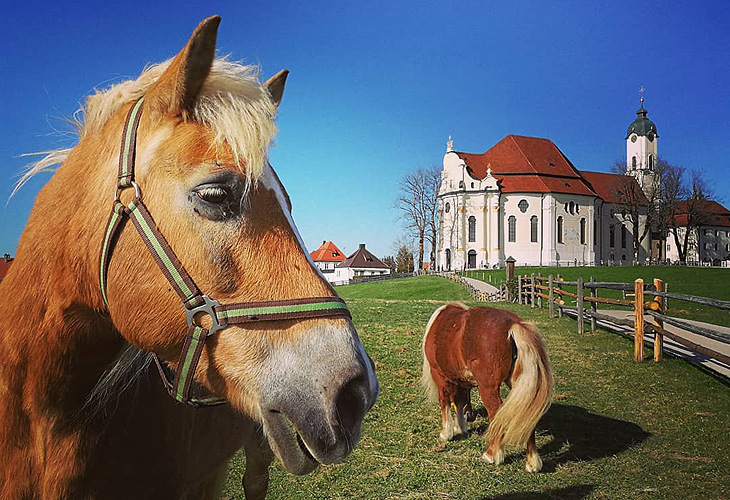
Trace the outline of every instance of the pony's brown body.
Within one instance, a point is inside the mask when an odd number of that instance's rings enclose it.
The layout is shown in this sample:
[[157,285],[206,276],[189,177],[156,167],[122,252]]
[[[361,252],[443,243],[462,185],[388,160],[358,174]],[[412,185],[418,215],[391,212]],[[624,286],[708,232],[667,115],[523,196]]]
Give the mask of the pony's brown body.
[[287,197],[265,154],[276,129],[272,119],[283,91],[286,71],[260,85],[248,68],[214,58],[219,17],[202,22],[181,52],[168,63],[150,68],[136,81],[123,83],[89,99],[78,146],[50,159],[64,162],[37,197],[11,269],[0,288],[0,498],[39,499],[83,498],[218,498],[229,457],[243,445],[247,454],[244,488],[248,499],[263,499],[268,485],[268,466],[275,455],[292,473],[305,474],[319,465],[343,461],[359,440],[361,421],[379,391],[372,366],[349,319],[342,317],[274,321],[226,328],[208,337],[194,373],[195,381],[228,405],[196,410],[171,400],[146,353],[155,353],[172,371],[177,369],[187,330],[184,308],[138,235],[131,228],[121,232],[109,267],[106,306],[100,290],[99,257],[115,189],[122,131],[128,111],[140,96],[146,97],[137,140],[137,179],[146,205],[173,250],[201,290],[225,303],[336,296],[311,262],[291,219]]
[[[490,419],[488,434],[489,446],[483,458],[489,462],[500,464],[503,460],[503,443],[527,446],[527,471],[539,471],[542,464],[536,449],[534,429],[539,419],[548,408],[553,379],[544,345],[534,326],[523,322],[519,317],[509,311],[484,307],[467,308],[461,304],[453,303],[440,307],[431,317],[424,336],[424,361],[422,382],[430,398],[439,400],[442,416],[441,439],[449,440],[457,435],[466,433],[466,419],[471,410],[470,392],[473,387],[477,387]],[[512,390],[504,406],[499,393],[501,383],[506,383]],[[453,422],[451,410],[455,413]]]

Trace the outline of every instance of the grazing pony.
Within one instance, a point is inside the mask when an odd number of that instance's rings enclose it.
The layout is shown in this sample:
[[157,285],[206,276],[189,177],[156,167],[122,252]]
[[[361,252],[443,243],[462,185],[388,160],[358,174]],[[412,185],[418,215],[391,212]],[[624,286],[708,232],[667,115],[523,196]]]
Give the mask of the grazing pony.
[[[460,303],[449,303],[437,309],[428,322],[423,341],[424,354],[422,384],[430,399],[440,403],[442,419],[440,438],[445,441],[467,432],[466,421],[472,412],[470,399],[471,389],[476,386],[489,415],[490,422],[487,434],[489,445],[482,458],[490,463],[501,464],[504,459],[503,444],[512,444],[527,447],[526,471],[531,472],[541,471],[542,465],[535,443],[535,428],[539,420],[549,407],[553,376],[544,344],[535,326],[524,322],[516,315],[506,310],[484,307],[468,308]],[[503,405],[498,391],[503,381],[512,389]],[[452,418],[450,408],[454,410],[456,423]]]
[[175,58],[145,70],[136,80],[122,82],[87,98],[77,146],[47,155],[20,181],[59,162],[60,166],[38,196],[19,244],[14,264],[0,286],[0,499],[122,498],[219,498],[229,459],[242,446],[247,454],[243,484],[247,499],[264,499],[268,485],[268,467],[275,455],[291,473],[305,474],[320,465],[344,461],[359,440],[362,420],[377,398],[378,385],[373,366],[356,333],[346,306],[313,265],[292,220],[289,199],[266,157],[276,130],[274,119],[287,74],[284,70],[262,85],[254,68],[215,58],[218,16],[204,20]]

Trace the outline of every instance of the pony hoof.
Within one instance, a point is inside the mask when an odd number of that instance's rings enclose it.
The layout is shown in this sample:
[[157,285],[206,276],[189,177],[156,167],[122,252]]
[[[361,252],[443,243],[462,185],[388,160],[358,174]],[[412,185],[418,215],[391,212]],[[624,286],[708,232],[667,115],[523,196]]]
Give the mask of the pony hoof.
[[504,454],[502,451],[498,451],[493,457],[489,452],[485,452],[482,456],[482,460],[494,465],[501,465],[504,461]]
[[532,459],[528,458],[526,462],[525,470],[530,473],[538,472],[542,469],[543,463],[540,457],[536,455],[536,459]]
[[445,433],[441,432],[439,435],[439,438],[443,441],[450,441],[452,438],[453,440],[453,433]]

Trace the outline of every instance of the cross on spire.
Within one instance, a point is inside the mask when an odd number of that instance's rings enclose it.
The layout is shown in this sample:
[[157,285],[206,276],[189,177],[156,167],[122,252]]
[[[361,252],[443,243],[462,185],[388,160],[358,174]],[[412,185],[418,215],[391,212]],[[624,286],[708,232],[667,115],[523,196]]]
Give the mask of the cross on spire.
[[640,102],[642,103],[642,107],[643,107],[644,97],[643,95],[645,91],[645,89],[643,85],[641,85],[640,88],[639,93],[640,91]]

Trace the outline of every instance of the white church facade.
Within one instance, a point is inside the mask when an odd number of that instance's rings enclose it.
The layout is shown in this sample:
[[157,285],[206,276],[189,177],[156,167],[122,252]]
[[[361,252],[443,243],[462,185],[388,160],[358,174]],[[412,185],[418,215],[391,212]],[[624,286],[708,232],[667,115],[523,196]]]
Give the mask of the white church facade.
[[[518,265],[550,266],[561,265],[631,264],[634,258],[632,228],[622,217],[616,186],[626,182],[626,176],[597,172],[579,171],[551,140],[542,138],[509,135],[484,153],[476,154],[455,151],[450,137],[443,160],[441,187],[438,196],[439,229],[436,267],[440,270],[480,269],[502,267],[509,256],[513,257]],[[647,118],[643,103],[627,132],[627,167],[639,194],[652,186],[652,173],[657,156],[657,133],[655,125]],[[642,262],[651,255],[650,240],[647,236],[638,258]]]

